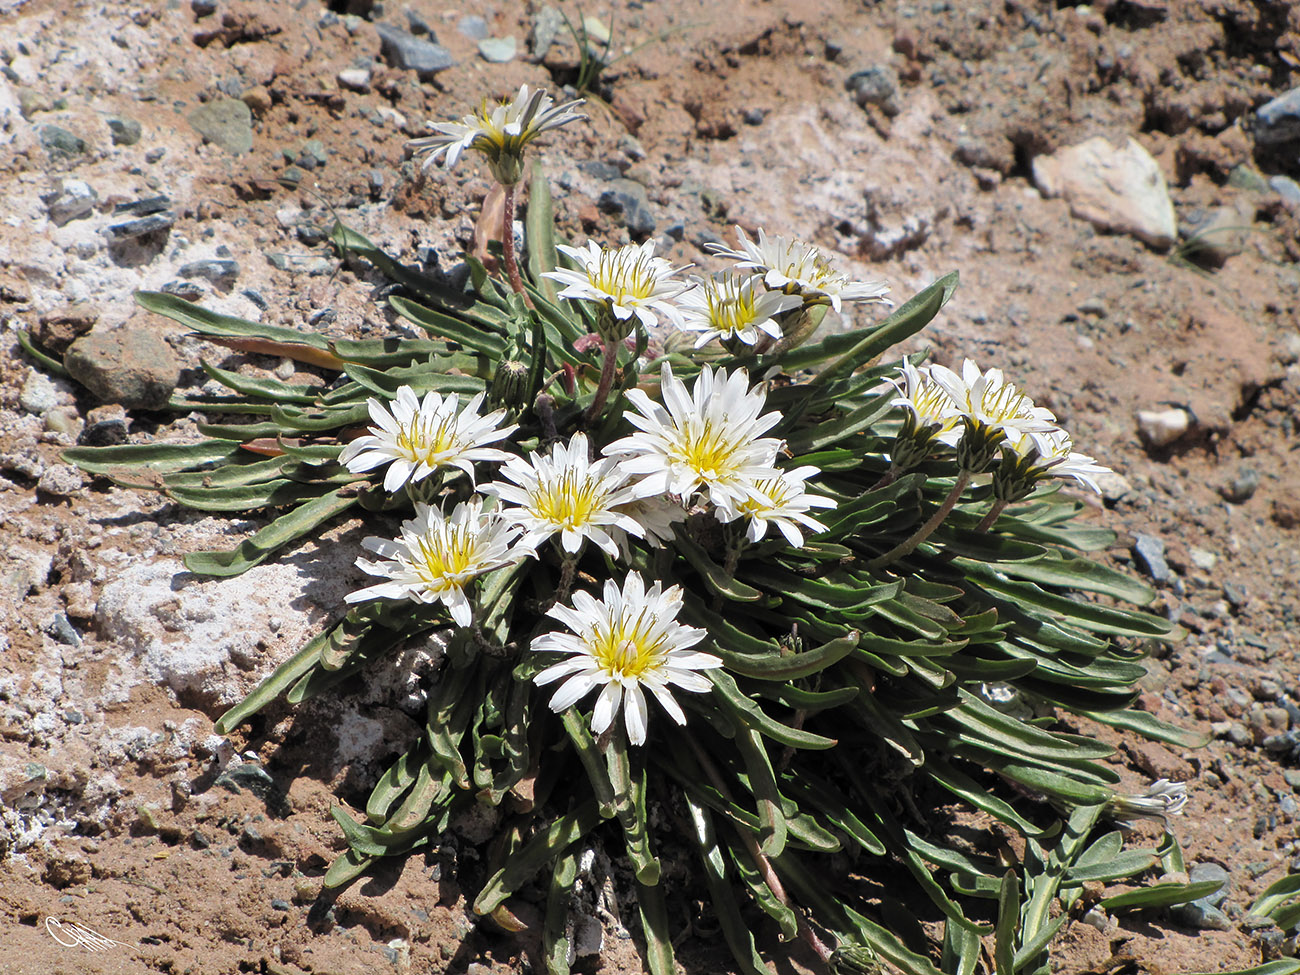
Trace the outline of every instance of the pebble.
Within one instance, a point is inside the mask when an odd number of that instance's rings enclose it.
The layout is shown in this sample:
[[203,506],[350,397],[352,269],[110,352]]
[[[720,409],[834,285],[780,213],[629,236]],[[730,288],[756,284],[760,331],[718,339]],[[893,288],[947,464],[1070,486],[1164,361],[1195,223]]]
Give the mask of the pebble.
[[81,636],[69,620],[65,612],[58,612],[42,627],[45,633],[58,642],[66,646],[77,647],[81,646],[83,641]]
[[63,226],[73,220],[87,216],[93,212],[98,196],[95,190],[83,180],[64,180],[58,193],[51,194],[47,201],[47,213],[51,221],[57,226]]
[[136,145],[142,137],[142,127],[140,122],[125,116],[108,117],[107,124],[110,130],[113,145],[131,146]]
[[516,39],[512,36],[501,38],[486,38],[478,42],[478,49],[481,57],[490,63],[508,63],[515,58],[517,51]]
[[1212,571],[1215,567],[1218,561],[1218,556],[1214,553],[1204,549],[1192,547],[1189,551],[1189,556],[1194,566],[1205,571]]
[[1178,407],[1159,411],[1138,411],[1136,416],[1138,431],[1144,441],[1151,447],[1159,448],[1167,446],[1175,442],[1185,435],[1191,427],[1191,415],[1185,410]]
[[1199,262],[1215,266],[1222,266],[1228,258],[1242,253],[1248,241],[1253,222],[1255,209],[1253,203],[1243,198],[1237,200],[1233,205],[1215,207],[1192,214],[1181,229],[1188,255]]
[[561,31],[564,27],[564,19],[562,13],[555,6],[547,4],[539,12],[534,20],[531,36],[531,48],[534,58],[539,60],[543,58]]
[[191,8],[195,15],[200,18],[210,15],[216,11],[217,7],[216,0],[191,0]]
[[206,293],[204,286],[198,282],[175,280],[164,283],[159,290],[164,293],[176,296],[191,302],[196,302],[202,299]]
[[1230,581],[1223,582],[1223,591],[1226,598],[1233,609],[1239,610],[1247,605],[1249,601],[1249,596],[1246,590],[1242,587]]
[[153,329],[128,327],[106,332],[91,333],[76,340],[69,348],[64,358],[64,364],[70,375],[88,389],[103,403],[115,403],[127,408],[156,409],[166,405],[179,381],[180,363],[169,345]]
[[301,273],[316,276],[332,273],[335,265],[332,261],[323,257],[312,255],[300,255],[280,253],[267,253],[266,258],[276,268],[294,273]]
[[44,415],[58,404],[58,390],[52,379],[44,373],[32,368],[19,393],[19,405],[28,413],[39,416]]
[[103,232],[112,245],[156,234],[161,235],[168,233],[175,222],[174,214],[166,212],[108,226]]
[[1256,142],[1260,145],[1275,145],[1300,139],[1300,86],[1273,99],[1257,110],[1253,125]]
[[624,224],[634,237],[645,237],[652,233],[656,225],[656,220],[649,202],[645,186],[638,182],[624,178],[617,178],[609,181],[599,198],[598,205],[605,212],[622,214]]
[[1073,215],[1105,230],[1132,235],[1156,248],[1168,248],[1176,238],[1177,227],[1174,209],[1164,177],[1154,159],[1140,143],[1129,137],[1122,147],[1116,147],[1102,135],[1034,160],[1032,166],[1035,185],[1046,198],[1060,197],[1066,200]]
[[458,21],[457,28],[461,34],[475,41],[485,40],[489,35],[489,28],[487,22],[483,17],[476,15],[465,15]]
[[126,442],[128,435],[125,419],[121,417],[114,417],[87,424],[77,439],[78,446],[90,446],[94,447],[119,445]]
[[1238,504],[1246,502],[1255,494],[1260,482],[1260,474],[1256,469],[1249,467],[1242,467],[1228,483],[1218,486],[1217,491],[1228,502]]
[[[432,40],[436,41],[436,35],[432,28],[425,19],[422,13],[413,8],[406,8],[405,13],[410,33],[414,35],[427,35]],[[486,31],[486,22],[483,23]]]
[[1160,539],[1150,535],[1138,534],[1132,550],[1139,568],[1158,584],[1167,584],[1174,577],[1165,559],[1165,543]]
[[358,92],[365,92],[369,90],[371,74],[367,68],[349,68],[341,71],[335,76],[339,86]]
[[235,260],[217,260],[213,259],[191,262],[183,265],[177,270],[182,278],[200,278],[213,284],[227,287],[233,283],[240,273],[240,265]]
[[436,43],[416,37],[406,31],[388,24],[379,23],[374,25],[380,37],[382,55],[392,67],[417,72],[423,79],[454,66],[455,60],[447,49]]
[[1104,500],[1114,502],[1132,493],[1133,487],[1127,478],[1115,471],[1107,471],[1094,477],[1095,482],[1100,490]]
[[115,215],[128,214],[135,216],[143,216],[163,212],[171,205],[171,198],[165,195],[157,195],[115,205],[113,212]]
[[236,156],[248,153],[253,147],[252,110],[243,100],[223,96],[198,107],[188,115],[189,124],[207,141]]
[[52,158],[72,159],[85,153],[88,148],[87,143],[81,138],[68,130],[53,124],[42,125],[39,131],[39,139],[42,146]]
[[878,106],[887,117],[897,116],[901,110],[898,98],[899,89],[898,78],[892,69],[883,65],[874,65],[851,74],[845,84],[846,89],[852,93],[857,104],[864,107],[871,105]]
[[1269,179],[1268,184],[1282,199],[1285,205],[1293,211],[1300,211],[1300,183],[1286,175],[1276,175]]
[[1095,316],[1099,318],[1107,316],[1107,307],[1104,301],[1099,297],[1094,296],[1080,303],[1077,307],[1078,312],[1082,314]]

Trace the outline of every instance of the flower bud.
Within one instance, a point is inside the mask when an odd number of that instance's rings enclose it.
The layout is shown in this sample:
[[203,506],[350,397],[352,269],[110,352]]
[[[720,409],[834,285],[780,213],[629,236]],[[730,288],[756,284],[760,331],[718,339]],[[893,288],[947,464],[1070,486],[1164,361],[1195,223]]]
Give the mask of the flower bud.
[[489,393],[489,398],[493,405],[516,409],[523,406],[527,398],[529,369],[525,363],[517,359],[511,358],[503,361],[499,364],[493,377]]

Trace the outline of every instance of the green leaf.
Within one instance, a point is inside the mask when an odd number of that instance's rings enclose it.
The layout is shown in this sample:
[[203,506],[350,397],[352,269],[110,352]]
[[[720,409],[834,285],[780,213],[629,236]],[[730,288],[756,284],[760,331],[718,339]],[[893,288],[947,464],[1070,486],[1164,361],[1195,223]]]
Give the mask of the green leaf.
[[646,968],[649,975],[676,975],[676,969],[664,890],[659,886],[650,886],[637,881],[637,901],[643,930],[646,937]]
[[1082,715],[1102,724],[1136,732],[1149,739],[1168,743],[1187,748],[1201,748],[1209,741],[1209,735],[1192,731],[1163,721],[1148,712],[1134,709],[1125,709],[1118,711],[1082,711]]
[[812,650],[783,655],[779,652],[763,655],[731,652],[719,643],[712,644],[711,651],[721,657],[728,671],[760,680],[785,681],[808,677],[824,670],[848,656],[857,646],[860,634],[855,629],[845,636],[828,642]]
[[1190,902],[1216,892],[1222,885],[1222,881],[1205,881],[1196,883],[1167,883],[1157,884],[1105,898],[1099,902],[1100,906],[1110,911],[1162,908]]
[[577,858],[570,854],[560,856],[556,862],[548,894],[542,937],[543,954],[548,975],[569,975],[567,925],[572,897],[577,877]]
[[713,685],[718,702],[748,728],[788,747],[817,750],[824,750],[834,747],[836,740],[787,726],[773,719],[748,697],[741,692],[734,679],[723,669],[713,669],[705,673]]
[[1300,960],[1288,958],[1274,960],[1248,969],[1235,970],[1230,972],[1202,973],[1194,973],[1194,975],[1296,975],[1300,970]]
[[552,304],[557,301],[555,283],[543,274],[555,270],[557,258],[554,229],[555,221],[549,184],[540,161],[534,161],[529,188],[529,198],[526,216],[526,238],[528,242],[528,268],[530,276],[535,285]]
[[220,314],[176,296],[160,292],[140,291],[135,293],[136,303],[147,310],[171,319],[204,335],[221,337],[259,339],[314,349],[333,359],[329,339],[321,335],[296,329],[263,324],[232,316]]
[[1259,916],[1269,916],[1294,896],[1300,893],[1300,873],[1294,873],[1283,877],[1269,886],[1252,905],[1248,913]]
[[282,515],[232,550],[190,553],[184,560],[186,567],[196,574],[222,577],[238,575],[259,564],[280,548],[304,536],[325,522],[350,508],[358,499],[354,496],[344,496],[340,488]]
[[1066,872],[1066,879],[1076,884],[1091,881],[1113,881],[1128,878],[1148,869],[1158,862],[1158,857],[1151,851],[1139,851],[1119,852],[1107,861],[1083,865],[1075,865]]
[[763,593],[737,581],[709,557],[703,548],[680,532],[676,537],[675,545],[679,551],[703,578],[709,590],[718,595],[737,601],[753,602],[763,599]]
[[578,842],[602,821],[595,800],[587,800],[579,805],[569,814],[559,817],[509,858],[505,865],[492,876],[473,903],[474,913],[481,915],[490,914],[505,902],[512,892],[531,879],[548,862]]
[[995,945],[994,950],[995,975],[1015,975],[1014,964],[1014,956],[1019,913],[1018,883],[1015,870],[1008,870],[1002,880],[999,896],[998,918],[994,932]]
[[359,876],[375,862],[376,857],[361,855],[354,850],[349,849],[333,861],[323,878],[322,884],[325,889],[336,889],[350,882]]
[[38,348],[32,340],[28,330],[24,328],[18,328],[15,333],[20,346],[27,355],[40,366],[51,374],[66,378],[70,375],[61,360],[50,355]]
[[216,723],[214,729],[218,734],[227,735],[250,716],[260,710],[295,684],[319,663],[321,653],[331,636],[340,626],[319,633],[292,657],[281,665],[238,704],[226,711]]
[[159,473],[191,470],[236,456],[240,449],[239,444],[228,440],[206,440],[198,443],[183,445],[166,443],[96,447],[73,447],[61,452],[62,459],[90,473],[116,477],[127,477],[131,472],[144,470]]
[[497,359],[504,355],[507,346],[506,339],[486,322],[469,322],[430,308],[401,296],[393,295],[388,300],[390,306],[400,315],[423,329],[431,335],[456,341],[468,348]]
[[283,404],[292,403],[303,405],[312,405],[323,390],[321,386],[292,385],[275,379],[245,376],[235,372],[225,370],[204,361],[200,364],[205,373],[227,387],[242,395]]

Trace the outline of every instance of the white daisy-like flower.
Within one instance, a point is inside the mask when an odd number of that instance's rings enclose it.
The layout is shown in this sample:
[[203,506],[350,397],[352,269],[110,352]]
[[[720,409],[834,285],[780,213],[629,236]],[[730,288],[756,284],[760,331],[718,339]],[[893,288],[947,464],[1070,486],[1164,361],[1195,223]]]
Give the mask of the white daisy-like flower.
[[616,508],[635,499],[635,493],[627,484],[629,475],[611,458],[592,463],[589,459],[589,444],[585,433],[575,434],[567,445],[556,443],[547,457],[536,451],[528,460],[514,456],[499,473],[510,482],[498,481],[482,486],[481,491],[496,495],[504,504],[518,506],[502,508],[502,518],[525,529],[523,544],[533,548],[558,532],[563,551],[576,554],[587,538],[613,557],[619,557],[618,541],[624,531],[641,537],[644,529],[636,519]]
[[390,409],[374,397],[368,400],[369,414],[378,426],[370,427],[370,435],[357,438],[344,446],[338,461],[354,473],[368,471],[385,464],[391,464],[384,478],[384,489],[393,493],[409,481],[419,482],[441,467],[457,467],[474,479],[474,462],[504,462],[514,455],[485,445],[504,439],[517,429],[517,425],[497,426],[506,414],[502,409],[483,416],[478,413],[485,394],[476,394],[460,409],[458,394],[427,393],[421,402],[409,385],[399,388]]
[[1120,822],[1131,822],[1138,818],[1158,819],[1166,823],[1169,816],[1182,814],[1188,799],[1186,784],[1162,778],[1152,783],[1144,792],[1136,794],[1114,794],[1107,803],[1106,812]]
[[737,260],[736,267],[753,269],[761,273],[767,286],[772,289],[801,295],[807,304],[828,303],[839,313],[843,301],[876,301],[892,304],[885,296],[890,288],[882,281],[851,282],[845,273],[835,270],[819,248],[796,238],[768,237],[763,229],[759,228],[757,244],[750,240],[742,229],[736,226],[739,247],[731,248],[723,244],[707,244],[706,248],[719,256]]
[[478,151],[487,157],[499,181],[510,184],[517,182],[522,169],[522,153],[527,144],[545,132],[586,116],[575,111],[585,101],[580,99],[554,105],[550,96],[540,89],[533,91],[523,84],[512,101],[492,104],[485,99],[476,111],[463,117],[460,122],[431,123],[436,135],[408,141],[406,146],[416,154],[428,153],[421,166],[426,168],[441,159],[449,170],[467,148]]
[[671,364],[664,363],[661,375],[662,405],[653,401],[643,390],[631,389],[625,395],[635,410],[624,415],[639,431],[608,445],[603,453],[620,458],[626,472],[643,477],[635,486],[638,496],[674,495],[688,502],[697,490],[704,492],[715,506],[726,508],[744,501],[753,482],[779,477],[781,472],[773,466],[782,441],[761,436],[781,419],[780,413],[761,414],[766,397],[761,389],[750,389],[748,373],[744,368],[729,374],[723,369],[702,368],[691,393],[672,373]]
[[609,250],[590,240],[585,248],[557,245],[558,249],[570,257],[580,266],[576,269],[558,268],[543,275],[565,285],[558,297],[567,299],[592,301],[606,309],[617,322],[629,327],[634,316],[647,329],[653,327],[661,315],[675,324],[680,324],[681,315],[671,300],[689,286],[673,276],[690,265],[674,267],[670,262],[654,255],[655,240],[648,240],[641,244],[631,244]]
[[1056,428],[1056,417],[1050,410],[1035,406],[1032,400],[1015,386],[1004,380],[1001,369],[993,368],[983,373],[971,359],[964,359],[961,376],[946,367],[935,364],[928,367],[930,378],[941,386],[953,400],[960,414],[983,427],[1002,429],[1007,432],[1045,432]]
[[945,389],[931,377],[930,367],[917,368],[909,360],[904,359],[901,367],[903,375],[901,380],[891,378],[886,381],[898,391],[899,396],[891,401],[891,405],[905,408],[914,417],[917,427],[923,429],[937,428],[934,439],[953,447],[963,434],[960,423],[961,413],[956,403]]
[[801,547],[804,541],[801,526],[815,533],[826,531],[826,527],[808,514],[811,508],[833,508],[838,505],[833,499],[806,492],[805,480],[821,471],[812,465],[781,472],[778,477],[757,481],[751,487],[749,494],[738,503],[725,509],[719,508],[716,513],[719,520],[725,523],[741,518],[748,519],[746,536],[750,542],[757,543],[767,534],[770,526],[775,526],[793,548]]
[[1057,427],[1047,431],[1034,433],[1008,432],[1002,445],[1004,450],[1012,450],[1022,462],[1028,465],[1028,472],[1034,479],[1048,476],[1073,479],[1100,495],[1101,491],[1094,479],[1096,475],[1111,473],[1111,469],[1096,463],[1093,457],[1074,451],[1071,436],[1064,430]]
[[719,278],[697,279],[697,286],[679,296],[676,300],[682,316],[681,329],[702,333],[694,345],[699,349],[715,338],[724,340],[734,339],[749,345],[756,345],[762,333],[779,340],[783,332],[773,316],[802,306],[802,297],[777,290],[766,290],[759,275],[740,276],[728,273]]
[[532,641],[533,651],[566,653],[570,657],[541,671],[534,679],[539,686],[564,679],[549,703],[554,712],[563,712],[597,687],[601,688],[592,713],[591,730],[599,735],[609,728],[621,707],[630,743],[643,744],[647,737],[648,712],[644,690],[649,690],[677,724],[685,724],[685,715],[673,696],[670,685],[695,693],[711,690],[711,681],[697,671],[722,667],[722,661],[716,655],[688,649],[704,639],[708,631],[679,624],[676,619],[683,602],[679,585],[663,591],[658,581],[647,591],[639,573],[629,573],[621,590],[613,580],[605,582],[602,601],[582,591],[574,593],[572,607],[556,604],[547,613],[573,632],[549,632]]
[[437,508],[417,502],[415,519],[403,523],[399,539],[366,538],[362,546],[380,556],[384,561],[357,560],[356,565],[369,574],[387,579],[381,583],[346,595],[345,602],[353,603],[376,599],[409,599],[426,605],[441,600],[458,626],[470,626],[473,612],[464,588],[479,575],[530,556],[532,550],[517,543],[521,529],[503,520],[498,511],[483,512],[480,498],[458,504],[448,518]]

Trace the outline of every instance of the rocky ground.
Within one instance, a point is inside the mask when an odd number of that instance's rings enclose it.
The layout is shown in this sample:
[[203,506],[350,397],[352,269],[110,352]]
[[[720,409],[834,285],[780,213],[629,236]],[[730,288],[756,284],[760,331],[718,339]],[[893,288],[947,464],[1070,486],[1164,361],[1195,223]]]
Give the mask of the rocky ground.
[[[529,3],[212,0],[78,4],[0,0],[0,170],[6,185],[0,252],[0,972],[491,972],[526,968],[531,945],[475,923],[455,878],[474,875],[473,823],[438,850],[321,900],[320,875],[342,846],[328,806],[359,801],[419,711],[429,659],[415,651],[349,697],[272,714],[226,740],[211,723],[327,619],[357,582],[358,533],[346,526],[234,581],[199,580],[181,569],[184,552],[230,546],[260,522],[206,517],[82,474],[59,459],[69,444],[192,438],[195,420],[156,410],[172,394],[204,387],[200,360],[290,378],[299,365],[210,347],[132,305],[136,289],[166,289],[223,312],[335,335],[382,336],[399,327],[374,299],[383,281],[334,255],[323,240],[335,217],[405,258],[453,272],[490,182],[473,159],[422,180],[403,142],[523,83],[556,89],[579,80],[576,47],[555,7]],[[596,10],[621,57],[596,79],[588,125],[567,127],[542,144],[564,236],[616,242],[654,236],[674,261],[714,264],[701,246],[740,227],[801,236],[831,250],[859,277],[885,277],[900,298],[956,268],[963,287],[920,341],[942,362],[1000,365],[1067,423],[1081,448],[1117,470],[1095,515],[1122,534],[1110,556],[1151,578],[1186,636],[1153,661],[1142,707],[1211,736],[1206,748],[1183,752],[1118,736],[1116,760],[1136,788],[1158,776],[1187,781],[1191,800],[1175,828],[1195,877],[1228,876],[1225,898],[1177,913],[1070,923],[1056,948],[1061,972],[1227,971],[1295,950],[1292,936],[1246,915],[1257,892],[1299,865],[1300,707],[1296,638],[1300,572],[1300,7],[1263,0],[1104,0],[1091,6],[999,0],[905,3],[632,1]],[[586,872],[587,915],[576,934],[586,971],[640,970],[603,863]],[[680,957],[689,972],[723,970],[706,918],[680,918]],[[93,954],[53,942],[45,917],[73,918],[124,944]],[[73,378],[50,377],[18,348],[20,330],[63,359]]]

